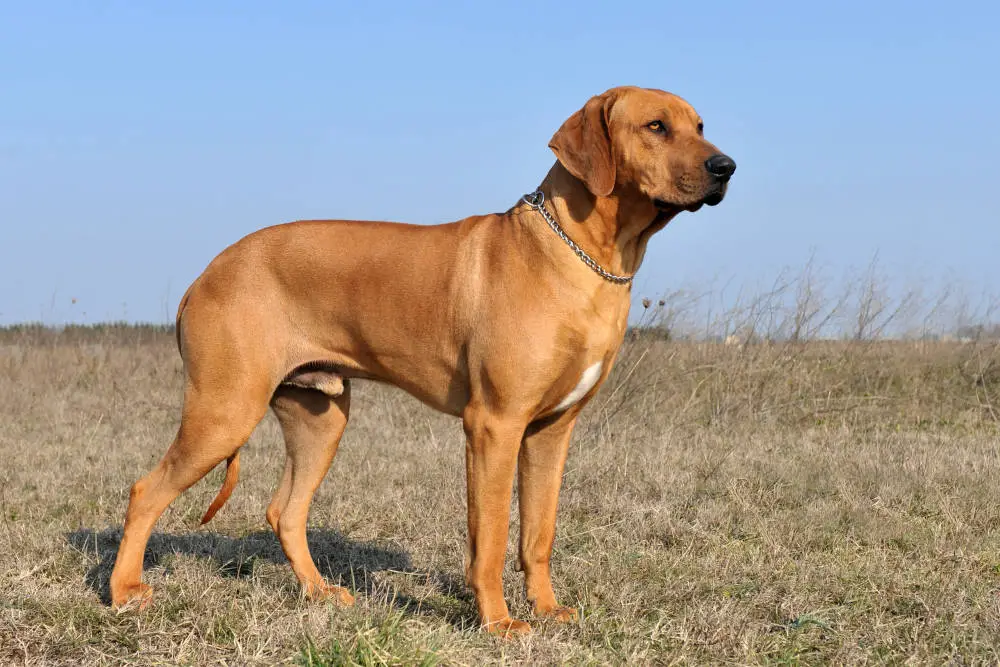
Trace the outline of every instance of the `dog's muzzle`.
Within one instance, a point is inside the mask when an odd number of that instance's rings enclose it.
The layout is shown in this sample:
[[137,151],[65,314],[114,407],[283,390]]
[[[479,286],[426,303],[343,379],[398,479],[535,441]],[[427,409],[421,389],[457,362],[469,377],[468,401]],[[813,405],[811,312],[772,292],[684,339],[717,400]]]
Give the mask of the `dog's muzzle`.
[[715,181],[715,187],[703,198],[703,203],[709,206],[714,206],[720,203],[723,199],[725,195],[727,185],[729,181],[736,169],[736,164],[734,160],[725,154],[717,154],[708,158],[705,162],[705,168]]

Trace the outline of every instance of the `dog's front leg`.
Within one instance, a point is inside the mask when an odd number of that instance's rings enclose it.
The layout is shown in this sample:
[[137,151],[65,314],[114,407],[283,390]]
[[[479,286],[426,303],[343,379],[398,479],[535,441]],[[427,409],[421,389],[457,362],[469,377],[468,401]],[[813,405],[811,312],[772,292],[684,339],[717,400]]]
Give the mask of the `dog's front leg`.
[[509,525],[511,496],[519,449],[525,426],[522,420],[506,418],[483,408],[469,408],[462,417],[467,439],[466,453],[468,528],[468,549],[466,565],[466,581],[474,592],[481,621],[486,629],[493,633],[505,635],[526,633],[531,629],[527,623],[511,618],[503,594],[502,577]]
[[528,601],[532,604],[535,615],[554,619],[560,622],[574,621],[577,617],[577,610],[557,604],[550,576],[550,560],[554,541],[558,498],[571,435],[580,409],[575,406],[551,423],[528,429],[519,454],[518,473],[520,520],[520,562],[525,574],[525,585]]

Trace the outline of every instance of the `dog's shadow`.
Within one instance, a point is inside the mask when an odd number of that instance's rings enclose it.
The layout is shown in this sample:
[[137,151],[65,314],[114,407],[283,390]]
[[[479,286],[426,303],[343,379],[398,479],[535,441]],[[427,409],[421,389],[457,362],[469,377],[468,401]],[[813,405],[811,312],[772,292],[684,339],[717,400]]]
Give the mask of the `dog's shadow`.
[[[318,568],[328,581],[342,585],[353,591],[386,598],[393,606],[412,613],[443,616],[450,622],[465,625],[476,620],[471,596],[459,578],[450,573],[421,571],[414,568],[409,554],[402,550],[374,543],[350,540],[336,531],[326,530],[309,530],[307,539]],[[144,570],[160,566],[166,555],[181,554],[214,560],[220,576],[240,578],[251,577],[256,563],[262,561],[289,565],[274,532],[261,530],[238,538],[212,533],[202,532],[179,535],[155,533],[150,537],[144,559]],[[110,604],[109,580],[122,535],[121,529],[102,530],[82,529],[66,534],[67,542],[81,552],[98,555],[98,563],[87,572],[84,582],[96,592],[103,603]],[[446,605],[441,609],[389,588],[374,575],[388,571],[417,575],[431,585],[437,593],[462,601],[457,610],[454,605]]]

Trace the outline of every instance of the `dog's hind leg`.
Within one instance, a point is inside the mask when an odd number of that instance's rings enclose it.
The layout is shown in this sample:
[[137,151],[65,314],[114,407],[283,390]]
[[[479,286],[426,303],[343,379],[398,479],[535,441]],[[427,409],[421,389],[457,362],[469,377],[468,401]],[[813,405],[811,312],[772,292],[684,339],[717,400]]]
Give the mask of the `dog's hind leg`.
[[268,509],[267,517],[278,536],[283,549],[306,595],[313,599],[330,599],[345,606],[353,603],[354,598],[345,588],[328,584],[318,570],[310,553],[306,537],[306,526],[310,503],[332,462],[348,420],[350,397],[349,383],[345,380],[341,392],[335,397],[316,389],[283,385],[275,392],[271,405],[281,425],[286,444],[287,456],[282,480]]
[[[330,368],[321,366],[311,369],[308,365],[292,372],[282,383],[281,391],[288,392],[291,388],[314,389],[331,398],[336,398],[345,393],[346,380]],[[291,456],[286,456],[282,478],[266,512],[267,521],[277,535],[279,530],[278,520],[282,511],[288,500],[292,483],[292,475],[293,463]],[[294,414],[288,413],[289,420],[294,422]],[[318,401],[322,404],[322,399],[314,397]]]
[[155,523],[166,508],[179,494],[194,484],[218,464],[236,452],[247,440],[267,409],[266,387],[257,392],[249,390],[245,382],[243,392],[200,391],[190,382],[185,392],[182,420],[177,436],[159,463],[151,472],[134,484],[131,490],[123,535],[110,581],[112,604],[117,607],[138,599],[141,609],[147,605],[151,596],[151,588],[141,581],[142,564],[146,545]]
[[281,512],[288,500],[291,487],[292,477],[292,469],[293,465],[291,457],[286,455],[282,477],[269,505],[266,512],[266,520],[277,536],[280,527],[278,523]]

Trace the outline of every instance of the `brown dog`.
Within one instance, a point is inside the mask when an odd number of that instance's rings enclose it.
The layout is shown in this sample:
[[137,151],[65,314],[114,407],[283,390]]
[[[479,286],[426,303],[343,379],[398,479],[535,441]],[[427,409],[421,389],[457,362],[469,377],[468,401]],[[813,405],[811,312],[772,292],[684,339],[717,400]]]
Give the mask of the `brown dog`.
[[663,91],[622,86],[591,99],[562,125],[549,144],[558,159],[536,193],[505,212],[433,226],[347,221],[302,221],[263,229],[240,240],[216,257],[183,297],[176,321],[186,378],[181,426],[160,464],[132,487],[123,536],[110,583],[113,605],[149,601],[152,590],[140,581],[144,550],[154,524],[168,505],[221,461],[229,460],[225,484],[203,519],[207,522],[228,498],[237,480],[238,451],[271,405],[283,430],[287,451],[284,474],[266,514],[307,596],[350,604],[354,599],[345,589],[325,583],[310,555],[305,532],[310,500],[329,468],[348,419],[351,377],[394,383],[434,408],[462,418],[466,436],[468,539],[466,574],[484,626],[497,633],[525,632],[531,627],[510,617],[501,584],[515,471],[520,495],[520,555],[527,593],[536,615],[571,621],[576,611],[556,603],[549,572],[559,490],[570,437],[579,412],[607,377],[625,333],[630,303],[630,278],[642,261],[648,239],[678,213],[720,203],[736,164],[703,138],[701,118],[684,100]]

